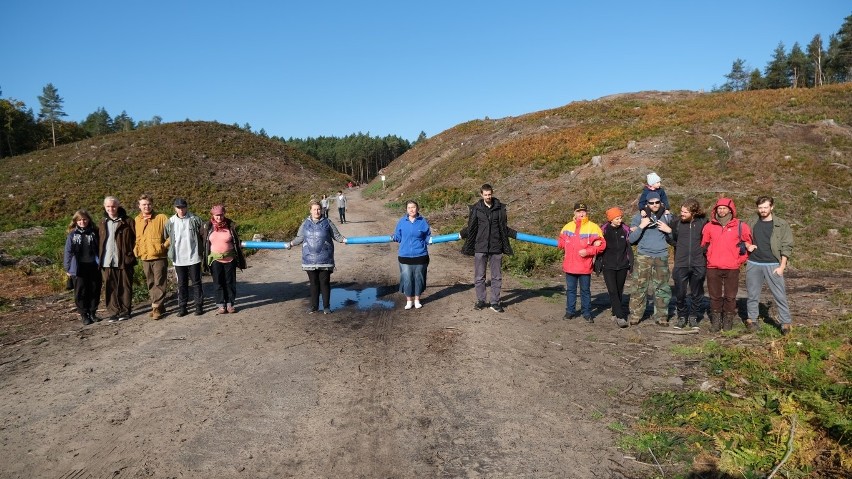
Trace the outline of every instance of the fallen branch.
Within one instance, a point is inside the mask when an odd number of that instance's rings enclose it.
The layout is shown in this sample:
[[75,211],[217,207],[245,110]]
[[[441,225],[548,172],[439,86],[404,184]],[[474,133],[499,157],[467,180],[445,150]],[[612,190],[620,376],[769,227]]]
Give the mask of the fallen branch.
[[795,414],[791,418],[791,427],[789,437],[787,444],[787,450],[784,456],[780,462],[773,470],[766,479],[771,479],[789,458],[792,453],[793,449],[794,436],[796,427],[796,422],[797,418]]
[[659,330],[658,333],[674,335],[683,335],[698,334],[699,330],[694,329],[686,330],[669,330],[663,329],[665,330]]
[[662,476],[665,477],[663,470],[654,454],[650,447],[648,447],[648,449],[658,468]]

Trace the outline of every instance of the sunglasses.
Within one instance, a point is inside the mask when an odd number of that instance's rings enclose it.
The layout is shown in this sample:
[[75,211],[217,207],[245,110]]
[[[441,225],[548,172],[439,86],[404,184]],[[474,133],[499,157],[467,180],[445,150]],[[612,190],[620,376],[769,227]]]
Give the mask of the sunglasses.
[[662,203],[659,201],[648,201],[647,204],[651,205],[660,204]]

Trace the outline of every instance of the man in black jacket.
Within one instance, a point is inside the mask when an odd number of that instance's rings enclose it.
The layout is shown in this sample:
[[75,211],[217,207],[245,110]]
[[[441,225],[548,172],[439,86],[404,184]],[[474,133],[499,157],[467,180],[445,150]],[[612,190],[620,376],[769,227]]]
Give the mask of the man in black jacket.
[[676,298],[677,318],[674,328],[681,329],[687,327],[698,330],[698,321],[701,316],[700,306],[704,296],[704,284],[706,272],[706,250],[701,246],[702,232],[707,220],[699,202],[691,198],[685,200],[681,206],[679,219],[671,225],[670,243],[675,247],[674,266],[672,273]]
[[506,206],[493,196],[493,188],[488,184],[483,184],[480,190],[481,200],[470,207],[470,212],[467,226],[461,232],[461,237],[465,240],[462,249],[462,253],[474,257],[474,282],[476,297],[475,309],[481,310],[487,307],[485,278],[486,266],[491,270],[491,309],[497,312],[505,312],[500,303],[500,297],[502,282],[502,254],[513,254],[509,238],[516,238],[517,232],[507,226],[507,215]]

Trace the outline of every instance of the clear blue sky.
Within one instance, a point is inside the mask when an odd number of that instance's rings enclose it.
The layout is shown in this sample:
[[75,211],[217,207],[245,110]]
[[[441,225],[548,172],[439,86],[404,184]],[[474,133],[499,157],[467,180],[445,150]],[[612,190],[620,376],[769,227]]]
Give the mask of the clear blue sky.
[[38,96],[48,82],[57,86],[69,120],[80,121],[102,106],[115,118],[123,109],[138,122],[159,115],[167,122],[189,119],[245,124],[282,137],[342,136],[357,132],[380,136],[395,134],[413,141],[424,130],[429,137],[464,121],[519,115],[612,94],[646,90],[707,90],[722,83],[734,60],[741,57],[752,68],[763,69],[780,41],[789,49],[797,41],[804,49],[816,33],[822,35],[825,48],[852,10],[849,0],[791,1],[599,1],[595,2],[471,0],[395,1],[138,1],[5,0],[0,8],[0,43],[3,47],[0,82],[3,97],[24,101],[38,114]]

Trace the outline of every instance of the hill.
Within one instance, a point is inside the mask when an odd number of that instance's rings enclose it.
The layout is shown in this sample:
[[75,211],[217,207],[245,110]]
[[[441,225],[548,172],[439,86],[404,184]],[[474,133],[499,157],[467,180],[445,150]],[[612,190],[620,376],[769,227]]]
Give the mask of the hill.
[[[104,195],[115,195],[130,210],[135,208],[135,199],[143,192],[153,193],[158,209],[171,213],[171,201],[176,197],[186,197],[194,211],[204,214],[215,202],[228,205],[230,215],[237,218],[254,219],[269,215],[282,221],[277,225],[270,221],[263,225],[266,234],[279,235],[290,234],[307,209],[306,202],[310,195],[339,189],[347,181],[343,176],[309,156],[278,141],[261,137],[236,127],[208,122],[180,122],[98,137],[59,147],[0,160],[0,180],[6,187],[0,203],[0,230],[43,224],[67,218],[78,208],[86,208],[99,216]],[[298,215],[281,215],[291,208],[297,208]]]
[[559,108],[495,120],[476,120],[461,124],[429,139],[398,158],[385,170],[386,184],[374,180],[366,194],[386,199],[392,204],[405,198],[416,198],[426,209],[432,222],[450,231],[460,227],[467,212],[465,205],[474,201],[480,185],[486,181],[495,187],[495,195],[510,206],[510,222],[518,230],[552,237],[571,216],[570,205],[581,200],[591,204],[593,221],[604,222],[603,211],[616,204],[632,212],[648,172],[657,171],[673,204],[693,195],[707,208],[721,195],[729,195],[736,201],[742,214],[752,214],[757,195],[768,194],[776,197],[776,211],[793,221],[798,253],[794,259],[793,268],[852,271],[852,232],[850,210],[852,191],[852,83],[813,89],[767,90],[735,93],[651,92],[616,95],[593,101],[576,102]]

